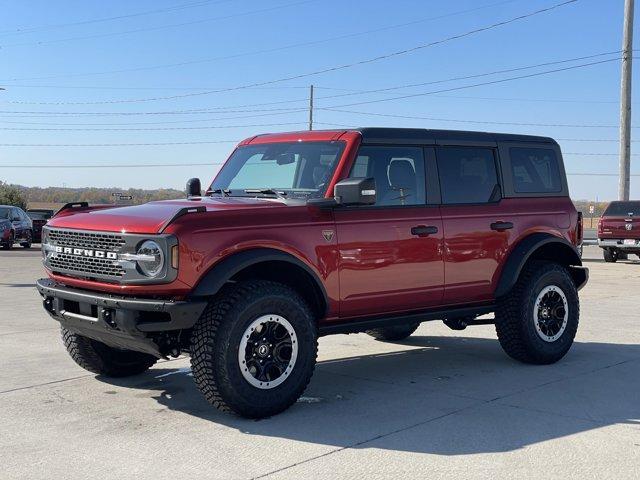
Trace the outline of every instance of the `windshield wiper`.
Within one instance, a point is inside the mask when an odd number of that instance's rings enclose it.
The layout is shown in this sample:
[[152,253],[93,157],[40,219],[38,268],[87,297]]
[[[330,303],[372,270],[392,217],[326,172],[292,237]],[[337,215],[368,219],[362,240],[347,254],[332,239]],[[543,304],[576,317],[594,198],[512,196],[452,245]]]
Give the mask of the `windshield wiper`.
[[245,189],[244,192],[248,194],[257,194],[274,195],[278,198],[282,199],[286,199],[286,197],[287,193],[283,191],[279,191],[273,188],[266,188],[262,189]]
[[208,193],[211,195],[215,194],[219,194],[224,196],[227,197],[230,195],[231,191],[232,190],[226,189],[213,189],[215,190],[210,190]]

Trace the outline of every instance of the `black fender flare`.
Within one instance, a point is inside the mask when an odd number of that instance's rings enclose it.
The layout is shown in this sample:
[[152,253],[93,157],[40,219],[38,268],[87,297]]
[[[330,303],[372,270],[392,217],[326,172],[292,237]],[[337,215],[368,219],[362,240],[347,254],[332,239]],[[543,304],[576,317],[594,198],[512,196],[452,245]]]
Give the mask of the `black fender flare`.
[[280,250],[268,248],[252,248],[254,249],[245,250],[231,255],[217,263],[206,272],[200,279],[191,293],[189,297],[205,297],[214,295],[235,275],[246,268],[259,263],[271,261],[277,261],[289,263],[304,270],[316,284],[323,297],[325,308],[329,305],[328,297],[323,284],[314,270],[301,260],[290,254]]
[[578,289],[582,288],[588,281],[588,269],[582,267],[582,261],[577,248],[565,239],[546,233],[534,233],[521,240],[513,249],[509,255],[501,272],[495,293],[496,299],[508,293],[515,284],[526,262],[538,251],[552,247],[558,249],[551,258],[568,267],[571,275]]

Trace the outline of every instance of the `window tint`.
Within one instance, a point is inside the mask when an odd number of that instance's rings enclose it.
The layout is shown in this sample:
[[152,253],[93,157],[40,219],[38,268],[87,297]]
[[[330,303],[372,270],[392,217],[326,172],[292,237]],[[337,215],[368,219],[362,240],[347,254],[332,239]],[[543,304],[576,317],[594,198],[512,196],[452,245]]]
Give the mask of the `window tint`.
[[376,182],[376,205],[382,206],[399,205],[422,205],[426,203],[425,182],[425,169],[423,151],[418,147],[392,147],[364,146],[360,150],[350,173],[351,178],[362,178],[373,177]]
[[510,154],[512,174],[514,189],[515,193],[557,193],[562,191],[561,178],[557,159],[555,153],[552,149],[540,148],[531,148],[515,147],[510,149]]
[[344,142],[282,142],[242,146],[238,147],[223,167],[211,186],[211,190],[220,189],[231,189],[231,195],[242,195],[245,189],[275,189],[286,192],[288,196],[322,196],[333,174],[344,147]]
[[640,201],[628,201],[622,202],[620,201],[610,202],[603,215],[606,216],[629,216],[640,217]]
[[442,202],[446,204],[477,203],[485,203],[491,201],[498,184],[493,150],[484,148],[450,147],[442,147],[437,150],[437,162],[441,188]]

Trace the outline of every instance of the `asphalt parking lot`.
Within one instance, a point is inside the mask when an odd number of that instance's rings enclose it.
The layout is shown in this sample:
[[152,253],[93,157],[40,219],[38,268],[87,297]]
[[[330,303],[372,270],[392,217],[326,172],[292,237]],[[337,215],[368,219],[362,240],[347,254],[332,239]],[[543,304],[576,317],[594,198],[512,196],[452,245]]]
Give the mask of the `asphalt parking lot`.
[[190,379],[188,358],[161,362],[144,375],[118,380],[98,378],[73,364],[60,342],[57,324],[44,313],[33,281],[42,275],[39,249],[0,251],[0,344],[3,350],[0,383],[0,479],[103,478],[319,479],[336,478],[637,478],[640,461],[640,260],[605,264],[597,247],[585,247],[585,264],[591,268],[591,281],[581,293],[581,323],[575,345],[565,359],[552,366],[526,366],[511,360],[501,351],[492,326],[473,327],[454,333],[439,322],[427,322],[406,342],[391,344],[377,342],[364,334],[321,338],[319,363],[311,384],[301,401],[281,415],[260,421],[249,421],[217,412],[204,401]]

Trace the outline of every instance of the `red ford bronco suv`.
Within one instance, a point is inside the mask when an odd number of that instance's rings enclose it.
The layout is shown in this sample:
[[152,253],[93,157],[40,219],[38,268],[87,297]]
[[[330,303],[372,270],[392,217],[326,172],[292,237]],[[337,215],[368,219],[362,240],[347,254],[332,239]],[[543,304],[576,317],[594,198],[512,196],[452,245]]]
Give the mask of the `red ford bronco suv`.
[[629,253],[638,255],[640,258],[640,201],[615,201],[610,203],[600,219],[598,223],[598,244],[603,250],[604,260],[607,262],[615,262],[618,260],[626,260]]
[[[195,384],[213,406],[254,419],[279,413],[297,401],[310,380],[316,360],[318,336],[363,331],[381,341],[399,341],[411,335],[422,321],[441,320],[456,331],[471,325],[495,323],[498,339],[508,355],[524,363],[545,364],[556,362],[570,350],[579,322],[579,290],[589,278],[575,247],[581,243],[581,222],[569,196],[560,148],[553,139],[530,136],[418,129],[365,128],[357,130],[319,131],[260,135],[241,141],[203,195],[197,178],[187,182],[187,199],[120,207],[68,204],[43,229],[43,256],[48,278],[36,282],[47,312],[62,325],[62,338],[71,357],[83,368],[104,376],[124,376],[142,373],[160,358],[189,353]],[[477,318],[493,312],[494,318]]]

